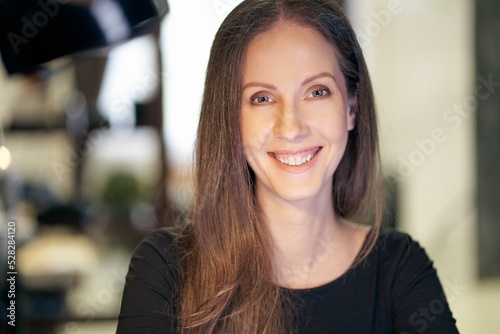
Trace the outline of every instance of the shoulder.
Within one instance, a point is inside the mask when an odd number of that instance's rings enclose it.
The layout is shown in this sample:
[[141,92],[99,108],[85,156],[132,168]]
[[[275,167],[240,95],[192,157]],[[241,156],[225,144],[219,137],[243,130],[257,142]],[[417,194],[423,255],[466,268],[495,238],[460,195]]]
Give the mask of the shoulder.
[[183,252],[180,241],[181,234],[179,229],[167,228],[162,228],[153,231],[146,235],[133,251],[130,262],[126,279],[126,283],[130,286],[134,284],[146,284],[156,288],[161,292],[169,291],[174,292],[178,290],[180,283]]
[[136,247],[133,253],[133,257],[148,255],[152,255],[156,253],[162,257],[168,257],[175,256],[176,250],[176,239],[178,235],[177,231],[171,228],[162,228],[153,231],[146,235]]
[[416,277],[422,274],[429,275],[435,275],[435,270],[432,262],[428,256],[424,248],[408,234],[403,232],[391,230],[382,230],[379,235],[373,251],[378,265],[382,267],[386,275],[389,274],[396,278],[404,279],[408,277]]
[[375,247],[375,251],[379,252],[383,256],[395,257],[396,256],[401,256],[405,257],[411,255],[418,254],[416,255],[426,256],[424,248],[408,234],[404,232],[393,230],[388,230],[382,229],[379,234],[377,240]]
[[404,232],[396,230],[388,229],[381,229],[381,230],[378,236],[378,245],[385,247],[405,247],[411,244],[417,244],[410,235]]
[[181,273],[180,266],[182,260],[181,249],[179,245],[179,231],[169,228],[162,228],[149,233],[137,246],[132,254],[124,288],[117,332],[121,334],[136,333],[174,333],[176,324],[175,316],[177,312],[177,307]]
[[[423,247],[408,234],[403,232],[383,229],[380,232],[375,241],[375,245],[365,260],[357,269],[377,279],[383,288],[387,296],[392,299],[400,297],[417,285],[421,283],[427,286],[428,284],[436,288],[435,292],[439,294],[440,286],[437,276],[437,272],[432,261]],[[375,233],[372,229],[371,233]]]
[[411,333],[424,331],[431,333],[457,333],[454,320],[448,305],[445,294],[432,261],[422,246],[406,233],[394,231],[381,231],[371,257],[374,264],[380,280],[380,286],[391,307],[394,327],[397,333],[404,332]]
[[181,230],[172,228],[162,228],[153,231],[144,237],[134,250],[131,258],[128,278],[132,278],[136,274],[143,275],[142,270],[148,268],[149,270],[154,269],[160,271],[167,268],[169,272],[176,271],[181,257],[181,248],[179,240]]
[[134,254],[139,253],[143,251],[149,251],[153,250],[158,251],[161,253],[167,253],[174,252],[176,247],[177,242],[176,241],[179,236],[181,231],[177,228],[170,228],[165,227],[165,228],[156,229],[146,235],[137,246],[134,251]]

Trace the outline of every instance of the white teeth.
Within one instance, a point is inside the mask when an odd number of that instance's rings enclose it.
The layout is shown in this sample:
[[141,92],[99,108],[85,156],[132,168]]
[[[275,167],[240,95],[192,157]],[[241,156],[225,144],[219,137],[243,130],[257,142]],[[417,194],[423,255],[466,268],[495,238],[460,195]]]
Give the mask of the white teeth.
[[316,153],[312,153],[305,157],[295,156],[293,156],[286,158],[281,157],[275,154],[274,155],[275,158],[282,163],[291,166],[299,166],[308,162],[313,158]]

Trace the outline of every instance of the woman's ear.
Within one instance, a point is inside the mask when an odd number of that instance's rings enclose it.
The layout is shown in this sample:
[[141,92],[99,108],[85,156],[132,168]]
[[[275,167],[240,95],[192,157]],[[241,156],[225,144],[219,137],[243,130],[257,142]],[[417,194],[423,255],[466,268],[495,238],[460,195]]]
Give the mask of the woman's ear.
[[355,95],[348,98],[347,120],[348,129],[349,131],[354,129],[356,121],[357,105],[357,99],[356,95]]

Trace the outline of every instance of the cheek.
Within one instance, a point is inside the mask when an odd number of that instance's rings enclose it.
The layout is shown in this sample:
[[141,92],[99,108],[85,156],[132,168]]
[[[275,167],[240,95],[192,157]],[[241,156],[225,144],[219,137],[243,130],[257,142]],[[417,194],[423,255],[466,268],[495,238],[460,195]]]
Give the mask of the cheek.
[[248,163],[252,165],[252,161],[254,160],[254,154],[256,149],[258,140],[250,123],[248,119],[242,122],[241,131],[243,150],[244,155]]
[[251,118],[247,115],[243,114],[243,116],[241,125],[242,139],[246,157],[247,155],[253,153],[263,150],[268,140],[269,136],[272,131],[272,126],[269,121],[267,121],[254,115]]
[[316,117],[314,122],[320,131],[326,136],[331,139],[340,139],[347,135],[347,132],[350,130],[352,121],[345,109],[343,107],[335,106]]
[[250,163],[255,160],[262,151],[263,153],[264,142],[263,138],[257,133],[253,133],[247,132],[243,138],[243,146],[244,154],[248,163]]

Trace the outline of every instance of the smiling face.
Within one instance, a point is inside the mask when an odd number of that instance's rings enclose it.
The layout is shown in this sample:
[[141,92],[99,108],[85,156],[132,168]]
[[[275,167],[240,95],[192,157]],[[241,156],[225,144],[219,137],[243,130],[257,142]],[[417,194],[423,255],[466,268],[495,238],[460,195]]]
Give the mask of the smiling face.
[[241,121],[243,145],[246,159],[256,176],[256,186],[257,196],[261,200],[268,196],[275,196],[288,201],[315,199],[325,196],[331,197],[333,175],[344,153],[349,130],[353,129],[355,117],[351,110],[343,74],[340,69],[334,49],[326,39],[314,29],[287,22],[280,22],[271,29],[257,36],[249,45],[245,54],[243,71],[242,116]]

